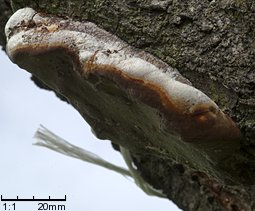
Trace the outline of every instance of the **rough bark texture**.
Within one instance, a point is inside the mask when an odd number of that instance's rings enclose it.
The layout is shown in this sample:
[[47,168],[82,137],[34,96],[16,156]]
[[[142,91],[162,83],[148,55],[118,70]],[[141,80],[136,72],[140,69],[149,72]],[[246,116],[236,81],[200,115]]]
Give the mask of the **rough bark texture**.
[[11,16],[12,12],[10,2],[2,0],[0,0],[0,45],[2,46],[3,50],[5,49],[6,39],[4,32],[5,23],[7,22],[9,17]]
[[[126,143],[125,147],[131,150],[136,164],[142,175],[151,185],[162,190],[181,208],[185,210],[255,210],[254,200],[255,152],[255,74],[254,68],[255,64],[255,3],[251,0],[234,0],[208,1],[186,0],[182,1],[168,0],[163,1],[157,0],[126,0],[62,1],[41,1],[17,0],[12,2],[14,10],[27,6],[46,13],[71,17],[78,20],[88,20],[113,33],[133,46],[147,51],[158,57],[173,67],[177,69],[197,87],[210,97],[227,113],[233,118],[241,130],[243,137],[240,150],[222,165],[220,169],[212,169],[197,167],[182,160],[177,160],[166,153],[157,149],[145,153],[142,148],[136,151],[132,142],[139,142],[140,137],[129,137],[131,143]],[[86,119],[91,125],[100,134],[99,138],[109,138],[117,144],[121,144],[121,135],[111,134],[111,123],[93,121],[87,118]],[[11,12],[8,1],[0,1],[0,27],[1,31],[0,44],[4,46],[3,27]],[[103,115],[99,110],[90,112],[98,118]],[[149,140],[153,145],[153,140]]]

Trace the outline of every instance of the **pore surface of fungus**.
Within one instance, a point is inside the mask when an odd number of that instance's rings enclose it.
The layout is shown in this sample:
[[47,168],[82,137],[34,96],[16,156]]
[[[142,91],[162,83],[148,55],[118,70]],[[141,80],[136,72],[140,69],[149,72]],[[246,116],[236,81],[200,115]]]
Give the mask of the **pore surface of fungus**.
[[[176,158],[183,157],[196,165],[201,166],[201,155],[208,156],[210,161],[216,161],[224,159],[234,153],[239,146],[240,132],[231,118],[224,114],[212,100],[202,92],[196,88],[176,70],[157,58],[143,51],[133,48],[115,36],[98,27],[90,22],[79,22],[68,19],[40,14],[29,8],[25,8],[16,12],[7,23],[5,31],[7,38],[7,52],[12,61],[33,74],[39,78],[50,87],[67,98],[70,102],[90,124],[98,137],[104,139],[109,139],[116,143],[133,150],[165,150]],[[130,134],[135,137],[129,144],[127,139],[131,139]],[[148,140],[148,136],[153,137],[154,142]]]

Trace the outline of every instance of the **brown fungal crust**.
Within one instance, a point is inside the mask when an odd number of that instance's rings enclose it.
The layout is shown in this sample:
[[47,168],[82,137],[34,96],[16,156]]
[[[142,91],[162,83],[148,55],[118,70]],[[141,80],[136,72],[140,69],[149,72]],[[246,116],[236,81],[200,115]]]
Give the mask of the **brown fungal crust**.
[[190,113],[184,113],[180,110],[183,106],[173,101],[161,87],[146,81],[139,79],[133,78],[129,76],[116,67],[109,65],[97,65],[93,63],[96,56],[96,52],[85,64],[81,64],[78,56],[76,52],[68,48],[64,45],[55,46],[50,48],[47,46],[35,46],[34,48],[30,46],[23,46],[15,51],[13,55],[14,61],[18,57],[23,57],[23,55],[32,55],[47,54],[47,52],[57,50],[55,49],[60,49],[66,53],[71,59],[75,70],[84,77],[87,78],[94,76],[99,77],[103,77],[115,82],[119,87],[127,92],[127,94],[139,99],[144,103],[152,107],[157,109],[162,113],[163,113],[168,123],[166,124],[169,131],[174,134],[179,134],[182,140],[189,142],[207,143],[211,141],[229,142],[228,147],[232,145],[235,141],[240,139],[240,132],[233,121],[225,114],[210,104],[201,104],[195,105]]
[[[183,105],[177,103],[166,94],[165,90],[161,87],[143,80],[130,77],[122,71],[115,67],[110,65],[99,65],[91,64],[91,60],[85,64],[85,72],[88,76],[92,74],[100,77],[104,77],[115,82],[130,95],[141,100],[142,102],[151,106],[163,113],[168,121],[167,126],[169,130],[174,134],[179,134],[182,140],[189,142],[207,143],[214,141],[227,142],[225,143],[231,146],[236,141],[240,139],[240,132],[233,121],[225,114],[220,110],[216,109],[212,104],[201,104],[195,105],[190,113],[183,113],[181,109]],[[94,56],[90,59],[94,60]]]
[[[137,50],[127,45],[122,41],[91,23],[81,23],[73,22],[55,17],[45,17],[40,14],[38,14],[33,17],[34,24],[23,22],[19,27],[15,26],[11,33],[9,33],[8,51],[9,55],[15,63],[20,64],[20,60],[27,61],[29,66],[29,56],[45,55],[57,49],[62,51],[66,55],[77,74],[90,82],[91,77],[105,78],[118,85],[120,89],[130,96],[153,108],[158,110],[163,116],[165,120],[165,126],[167,133],[176,136],[176,138],[190,143],[208,152],[212,155],[221,153],[225,156],[231,154],[239,147],[240,131],[232,120],[227,115],[223,113],[213,101],[200,91],[190,86],[190,83],[165,63],[149,54]],[[58,64],[59,68],[63,64]]]

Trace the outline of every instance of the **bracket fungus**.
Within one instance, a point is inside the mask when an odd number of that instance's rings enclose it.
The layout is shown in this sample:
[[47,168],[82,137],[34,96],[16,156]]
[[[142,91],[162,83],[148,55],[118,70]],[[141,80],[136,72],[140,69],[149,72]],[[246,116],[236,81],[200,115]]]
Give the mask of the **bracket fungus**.
[[[12,61],[36,76],[53,89],[66,97],[70,102],[90,124],[99,138],[107,138],[132,150],[128,141],[128,131],[134,134],[140,134],[135,144],[147,149],[158,144],[152,142],[148,143],[141,139],[149,134],[154,137],[155,142],[160,139],[160,134],[165,137],[165,145],[171,145],[172,139],[174,139],[176,149],[185,145],[187,151],[192,148],[202,151],[214,160],[222,159],[232,154],[239,148],[240,132],[232,119],[222,112],[213,100],[197,89],[175,69],[159,59],[143,51],[132,47],[114,35],[109,33],[90,22],[80,22],[69,19],[38,13],[30,8],[25,8],[18,11],[11,17],[6,26],[5,31],[7,38],[7,53]],[[118,139],[123,139],[124,135],[126,140],[118,142]]]

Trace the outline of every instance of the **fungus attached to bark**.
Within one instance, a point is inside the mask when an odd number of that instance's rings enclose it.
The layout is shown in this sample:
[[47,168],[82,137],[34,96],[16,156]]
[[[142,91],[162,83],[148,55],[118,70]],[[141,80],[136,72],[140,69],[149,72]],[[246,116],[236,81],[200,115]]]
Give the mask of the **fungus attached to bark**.
[[[7,46],[7,52],[12,61],[35,75],[55,90],[67,97],[70,101],[92,125],[97,135],[105,128],[97,129],[93,124],[100,121],[109,122],[106,117],[99,118],[98,112],[110,114],[114,114],[118,101],[109,96],[112,90],[118,89],[127,100],[152,109],[157,117],[159,127],[155,129],[155,133],[166,133],[175,138],[180,142],[184,141],[191,146],[205,151],[210,155],[221,159],[230,155],[239,147],[240,132],[231,118],[224,114],[214,102],[202,92],[196,88],[176,70],[157,58],[145,52],[134,48],[118,38],[89,22],[79,22],[38,13],[27,7],[16,12],[10,19],[6,26]],[[111,128],[115,137],[122,134],[121,130],[125,131],[123,124],[123,119],[120,106],[118,109],[119,115],[114,116],[111,120],[117,126]],[[86,102],[83,108],[79,103],[78,94],[81,82],[87,84],[82,97]],[[143,124],[138,120],[137,125],[134,119],[130,118],[135,131]],[[141,110],[136,110],[129,111],[135,115],[142,115]],[[108,127],[105,133],[109,135],[103,138],[111,138]],[[84,93],[89,89],[93,90],[94,94]],[[141,129],[139,133],[144,133],[145,129]],[[105,106],[98,105],[102,102]],[[102,99],[96,99],[99,95]],[[74,77],[75,81],[70,82]]]

